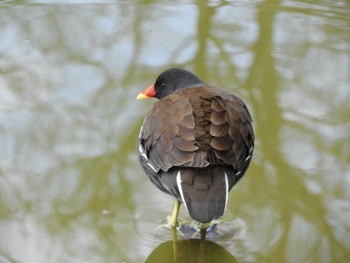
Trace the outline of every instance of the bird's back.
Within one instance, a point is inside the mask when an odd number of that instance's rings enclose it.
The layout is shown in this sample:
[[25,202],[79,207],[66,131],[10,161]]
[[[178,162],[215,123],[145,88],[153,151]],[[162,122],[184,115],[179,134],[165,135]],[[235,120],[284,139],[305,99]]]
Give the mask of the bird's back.
[[173,195],[184,202],[191,216],[201,222],[208,222],[222,215],[226,206],[229,191],[233,186],[244,174],[250,162],[254,145],[254,135],[250,115],[243,101],[237,97],[224,90],[209,86],[189,88],[175,92],[155,103],[146,117],[140,134],[139,147],[139,158],[143,167],[153,182],[163,191]]

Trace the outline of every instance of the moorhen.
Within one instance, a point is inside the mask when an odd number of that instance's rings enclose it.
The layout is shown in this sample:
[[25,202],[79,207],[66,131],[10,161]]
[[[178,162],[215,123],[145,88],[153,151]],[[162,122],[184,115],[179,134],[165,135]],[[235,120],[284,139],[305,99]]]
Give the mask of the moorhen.
[[251,116],[244,102],[239,98],[225,90],[209,85],[202,81],[195,74],[183,69],[173,68],[165,71],[159,75],[154,84],[140,93],[136,99],[141,99],[153,97],[158,99],[146,116],[140,131],[138,142],[138,159],[145,172],[153,183],[162,191],[173,196],[177,199],[169,224],[175,228],[180,204],[183,203],[191,217],[204,225],[222,216],[227,206],[228,194],[231,189],[245,173],[250,163],[254,147],[254,135]]

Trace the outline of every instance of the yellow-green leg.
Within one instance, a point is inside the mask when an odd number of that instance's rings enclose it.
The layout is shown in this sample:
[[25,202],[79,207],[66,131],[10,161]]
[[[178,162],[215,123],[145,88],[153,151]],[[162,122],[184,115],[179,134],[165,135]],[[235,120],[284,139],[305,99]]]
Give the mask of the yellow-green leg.
[[206,231],[206,229],[210,226],[212,222],[208,222],[210,223],[199,223],[199,226],[200,230]]
[[204,242],[206,238],[206,231],[207,229],[210,225],[210,223],[200,223],[200,233],[201,241],[203,241]]
[[170,226],[175,228],[177,225],[177,220],[180,207],[181,203],[179,200],[176,200],[175,203],[172,215],[171,216],[169,222]]

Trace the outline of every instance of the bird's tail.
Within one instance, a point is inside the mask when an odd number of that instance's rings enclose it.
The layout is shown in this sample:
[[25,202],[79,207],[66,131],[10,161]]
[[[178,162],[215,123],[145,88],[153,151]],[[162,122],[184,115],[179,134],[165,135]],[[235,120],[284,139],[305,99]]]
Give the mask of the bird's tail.
[[229,179],[223,166],[211,166],[203,168],[179,168],[176,178],[177,185],[183,202],[192,218],[202,223],[207,223],[222,216],[226,208],[229,189]]

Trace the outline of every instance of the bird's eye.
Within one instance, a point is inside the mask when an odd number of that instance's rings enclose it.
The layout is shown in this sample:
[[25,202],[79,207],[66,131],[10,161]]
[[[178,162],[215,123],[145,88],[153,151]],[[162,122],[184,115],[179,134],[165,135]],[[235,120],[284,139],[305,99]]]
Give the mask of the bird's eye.
[[164,82],[163,84],[162,82],[161,87],[164,88],[165,86]]

